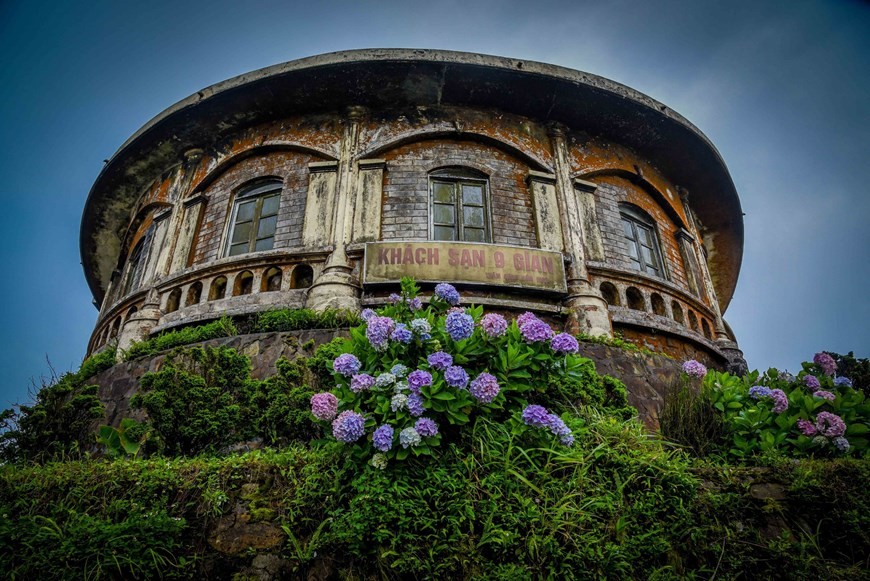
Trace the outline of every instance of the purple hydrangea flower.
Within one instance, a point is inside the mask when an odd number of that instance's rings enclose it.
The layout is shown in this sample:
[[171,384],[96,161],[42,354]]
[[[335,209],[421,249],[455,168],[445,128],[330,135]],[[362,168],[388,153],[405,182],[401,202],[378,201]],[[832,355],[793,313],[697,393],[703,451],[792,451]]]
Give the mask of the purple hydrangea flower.
[[446,317],[446,329],[451,338],[455,341],[460,341],[468,338],[472,336],[474,329],[474,319],[469,315],[460,311],[454,311],[448,313]]
[[389,302],[393,304],[395,304],[399,303],[402,299],[402,298],[399,294],[395,293],[391,293],[388,298]]
[[411,393],[420,394],[420,389],[425,386],[430,386],[432,383],[432,376],[429,372],[422,370],[415,370],[408,375],[408,383]]
[[452,365],[453,359],[451,355],[442,351],[438,351],[428,356],[427,361],[432,369],[442,371],[446,369]]
[[500,387],[495,377],[488,373],[481,373],[476,379],[471,382],[470,391],[471,395],[477,399],[481,403],[487,404],[492,402],[500,392]]
[[547,426],[553,434],[557,436],[562,444],[569,447],[573,445],[574,441],[574,437],[571,431],[560,417],[554,414],[549,414],[547,417]]
[[782,413],[788,409],[789,405],[787,396],[783,390],[779,389],[773,389],[769,395],[774,403],[772,410],[776,414]]
[[435,295],[451,305],[458,305],[460,301],[460,295],[454,286],[446,283],[441,283],[436,286],[435,291]]
[[843,436],[846,430],[846,424],[840,417],[832,413],[823,411],[818,414],[816,418],[816,427],[820,434],[830,438],[833,438]]
[[508,325],[507,321],[504,316],[496,313],[490,313],[483,316],[481,320],[481,328],[485,334],[491,337],[503,336],[507,329]]
[[394,431],[393,427],[387,424],[383,424],[374,431],[373,436],[373,444],[376,449],[382,452],[389,451],[392,447]]
[[771,389],[764,386],[757,385],[750,388],[749,393],[750,397],[757,400],[771,395]]
[[816,436],[818,433],[816,426],[811,422],[807,420],[801,419],[797,421],[798,430],[804,435],[810,437]]
[[373,316],[367,322],[366,336],[374,349],[379,351],[385,349],[389,338],[395,327],[395,321],[389,317]]
[[811,389],[817,390],[821,387],[820,382],[818,378],[812,375],[805,375],[804,378],[804,382],[807,387]]
[[579,350],[579,344],[576,338],[567,333],[559,333],[553,337],[550,343],[552,350],[558,353],[577,353]]
[[414,298],[409,300],[408,305],[411,311],[417,311],[423,308],[422,300],[418,296]]
[[823,352],[819,352],[814,355],[813,362],[821,367],[823,372],[827,375],[833,376],[837,368],[835,360],[827,353]]
[[343,375],[349,377],[358,372],[361,367],[361,362],[357,357],[348,353],[346,353],[339,356],[334,360],[333,365],[334,371]]
[[834,385],[838,387],[846,387],[850,388],[854,386],[852,382],[848,377],[839,376],[834,379]]
[[350,389],[355,393],[370,389],[374,386],[376,381],[375,378],[367,374],[354,374],[350,384]]
[[361,311],[360,316],[362,320],[367,322],[371,317],[377,316],[376,312],[370,308],[366,308]]
[[524,324],[521,328],[521,333],[525,341],[529,343],[539,342],[548,340],[554,336],[554,333],[548,324],[538,319],[535,319]]
[[312,396],[310,401],[312,414],[319,420],[328,421],[336,417],[338,406],[338,400],[336,396],[328,392],[326,393],[319,393]]
[[410,342],[413,336],[412,331],[408,329],[407,325],[403,323],[397,323],[390,337],[394,341],[406,344]]
[[522,420],[527,425],[539,428],[549,427],[549,412],[543,406],[531,404],[527,406],[522,413]]
[[414,428],[419,435],[423,437],[432,437],[438,434],[438,426],[436,422],[428,418],[419,418],[416,422]]
[[444,373],[445,381],[449,386],[460,389],[464,389],[468,385],[469,379],[468,373],[460,366],[449,366]]
[[410,427],[402,430],[399,435],[399,441],[403,448],[414,447],[421,443],[422,440],[420,435],[414,428]]
[[395,377],[399,378],[403,378],[408,374],[409,368],[402,364],[397,364],[392,367],[390,371]]
[[408,395],[401,393],[396,393],[391,399],[391,411],[395,412],[406,408],[408,400]]
[[688,360],[682,364],[682,369],[687,375],[699,378],[703,378],[707,373],[707,368],[701,363],[695,360]]
[[411,321],[409,325],[414,334],[422,340],[428,340],[431,336],[431,326],[428,320],[422,318],[418,318]]
[[355,441],[362,437],[364,433],[365,420],[363,416],[356,412],[348,410],[341,413],[333,422],[333,434],[336,439],[345,443],[350,443]]
[[411,416],[416,417],[421,416],[424,412],[424,402],[422,396],[412,393],[407,397],[406,406],[408,411]]
[[528,311],[517,317],[516,322],[519,329],[522,329],[525,324],[532,321],[538,320],[537,316],[532,313]]
[[824,390],[818,390],[813,393],[813,397],[817,397],[822,398],[828,401],[834,401],[836,397],[834,393]]
[[834,445],[842,452],[846,452],[851,448],[849,441],[844,437],[838,437],[833,440]]

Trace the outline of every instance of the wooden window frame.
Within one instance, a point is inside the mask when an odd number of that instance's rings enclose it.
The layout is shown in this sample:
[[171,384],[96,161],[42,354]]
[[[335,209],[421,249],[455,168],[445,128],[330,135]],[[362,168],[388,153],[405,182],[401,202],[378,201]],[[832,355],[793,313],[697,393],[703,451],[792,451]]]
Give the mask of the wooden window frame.
[[[429,175],[429,239],[434,241],[449,242],[449,240],[438,240],[435,236],[436,227],[452,227],[454,231],[454,242],[483,243],[492,243],[492,237],[489,184],[488,178],[480,172],[463,168],[453,168],[433,171]],[[443,205],[447,206],[451,204],[435,201],[435,187],[438,183],[451,185],[454,189],[453,214],[454,224],[436,223],[435,216],[435,205]],[[465,228],[481,230],[478,226],[464,226],[464,211],[466,207],[480,207],[483,214],[483,240],[464,240]],[[482,201],[481,205],[473,204],[464,204],[462,197],[462,186],[466,184],[481,187]]]
[[[668,272],[661,248],[661,241],[655,221],[644,212],[632,206],[621,204],[619,208],[620,212],[620,225],[622,229],[622,235],[628,244],[635,244],[638,256],[637,263],[629,256],[629,260],[635,269],[645,274],[666,280],[668,280]],[[640,227],[648,231],[654,244],[650,247],[643,243],[639,231]],[[643,256],[642,247],[650,248],[653,260],[657,262],[658,269],[653,265],[649,265]],[[631,225],[632,237],[627,236],[625,232],[625,224]]]
[[[283,182],[276,180],[272,180],[247,187],[235,196],[226,235],[223,254],[224,257],[240,256],[257,252],[262,252],[274,249],[274,245],[277,228],[277,218],[280,214],[281,198],[283,190]],[[236,254],[231,253],[232,247],[242,243],[240,242],[233,243],[233,236],[238,225],[237,220],[239,208],[244,204],[253,201],[254,205],[253,213],[250,221],[251,227],[247,242],[247,250]],[[265,200],[277,197],[278,203],[274,214],[269,214],[264,218],[276,217],[275,231],[269,236],[262,238],[257,237],[261,219],[263,219],[262,211]],[[257,250],[256,246],[259,241],[268,239],[272,237],[272,244],[270,248]]]

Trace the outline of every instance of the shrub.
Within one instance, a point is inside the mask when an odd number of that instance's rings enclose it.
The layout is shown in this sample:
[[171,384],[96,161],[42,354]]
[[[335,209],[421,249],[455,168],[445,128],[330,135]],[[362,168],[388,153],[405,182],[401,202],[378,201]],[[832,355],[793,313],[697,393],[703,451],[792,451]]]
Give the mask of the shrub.
[[223,317],[215,321],[204,325],[186,327],[181,329],[167,332],[141,342],[135,342],[123,354],[126,361],[149,356],[177,347],[205,341],[217,338],[234,336],[238,334],[238,330],[229,317]]
[[345,328],[360,324],[360,319],[356,313],[344,310],[328,309],[324,311],[316,311],[309,309],[283,309],[268,311],[258,314],[254,328],[254,332],[282,332],[305,329],[334,329]]

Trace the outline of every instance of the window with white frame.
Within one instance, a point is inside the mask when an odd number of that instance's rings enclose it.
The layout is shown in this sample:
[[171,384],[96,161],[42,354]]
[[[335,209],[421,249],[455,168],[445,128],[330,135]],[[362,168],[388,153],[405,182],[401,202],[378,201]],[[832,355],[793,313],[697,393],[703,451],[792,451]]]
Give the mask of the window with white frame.
[[448,168],[429,173],[430,191],[430,236],[432,240],[446,241],[491,242],[491,231],[489,209],[488,178],[479,171],[463,168]]
[[226,248],[226,257],[273,249],[282,187],[281,180],[270,180],[242,189],[236,197],[232,210]]

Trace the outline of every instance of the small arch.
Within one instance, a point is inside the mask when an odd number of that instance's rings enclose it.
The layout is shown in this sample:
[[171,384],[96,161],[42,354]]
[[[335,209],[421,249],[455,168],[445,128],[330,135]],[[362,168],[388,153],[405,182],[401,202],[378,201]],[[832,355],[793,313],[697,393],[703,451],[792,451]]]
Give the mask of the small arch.
[[688,310],[688,317],[689,325],[690,329],[696,332],[700,332],[699,329],[698,320],[695,314],[692,310]]
[[167,301],[165,313],[171,313],[176,311],[179,309],[181,301],[181,288],[174,288],[170,293]]
[[657,293],[651,293],[651,304],[652,310],[654,314],[662,316],[666,316],[666,309],[664,301],[661,295]]
[[251,294],[253,290],[253,281],[254,277],[251,271],[246,270],[236,276],[233,291],[233,296],[239,296]]
[[188,289],[186,299],[185,306],[189,306],[197,304],[200,302],[202,293],[202,282],[194,282]]
[[226,276],[218,276],[211,282],[208,300],[211,301],[222,299],[226,296],[227,285],[228,283]]
[[599,288],[602,296],[609,306],[621,306],[621,303],[617,289],[611,282],[602,282]]
[[674,300],[672,303],[672,307],[673,317],[674,321],[682,325],[685,325],[685,321],[683,312],[682,308],[678,302]]
[[108,339],[116,338],[120,331],[121,318],[117,317],[114,321],[112,325],[110,334]]
[[295,267],[291,275],[290,288],[293,289],[301,289],[310,287],[313,283],[313,270],[311,266],[306,264],[300,264]]
[[130,318],[132,316],[138,312],[138,308],[136,306],[132,306],[127,312],[125,316],[125,321],[128,321]]
[[641,292],[636,287],[628,287],[626,291],[626,297],[629,308],[635,310],[646,311],[646,305],[645,300]]
[[265,292],[280,291],[282,282],[282,270],[276,267],[269,267],[263,274],[261,285],[261,292]]
[[705,337],[712,340],[712,335],[710,326],[707,320],[702,318],[701,322],[702,326],[702,332]]

